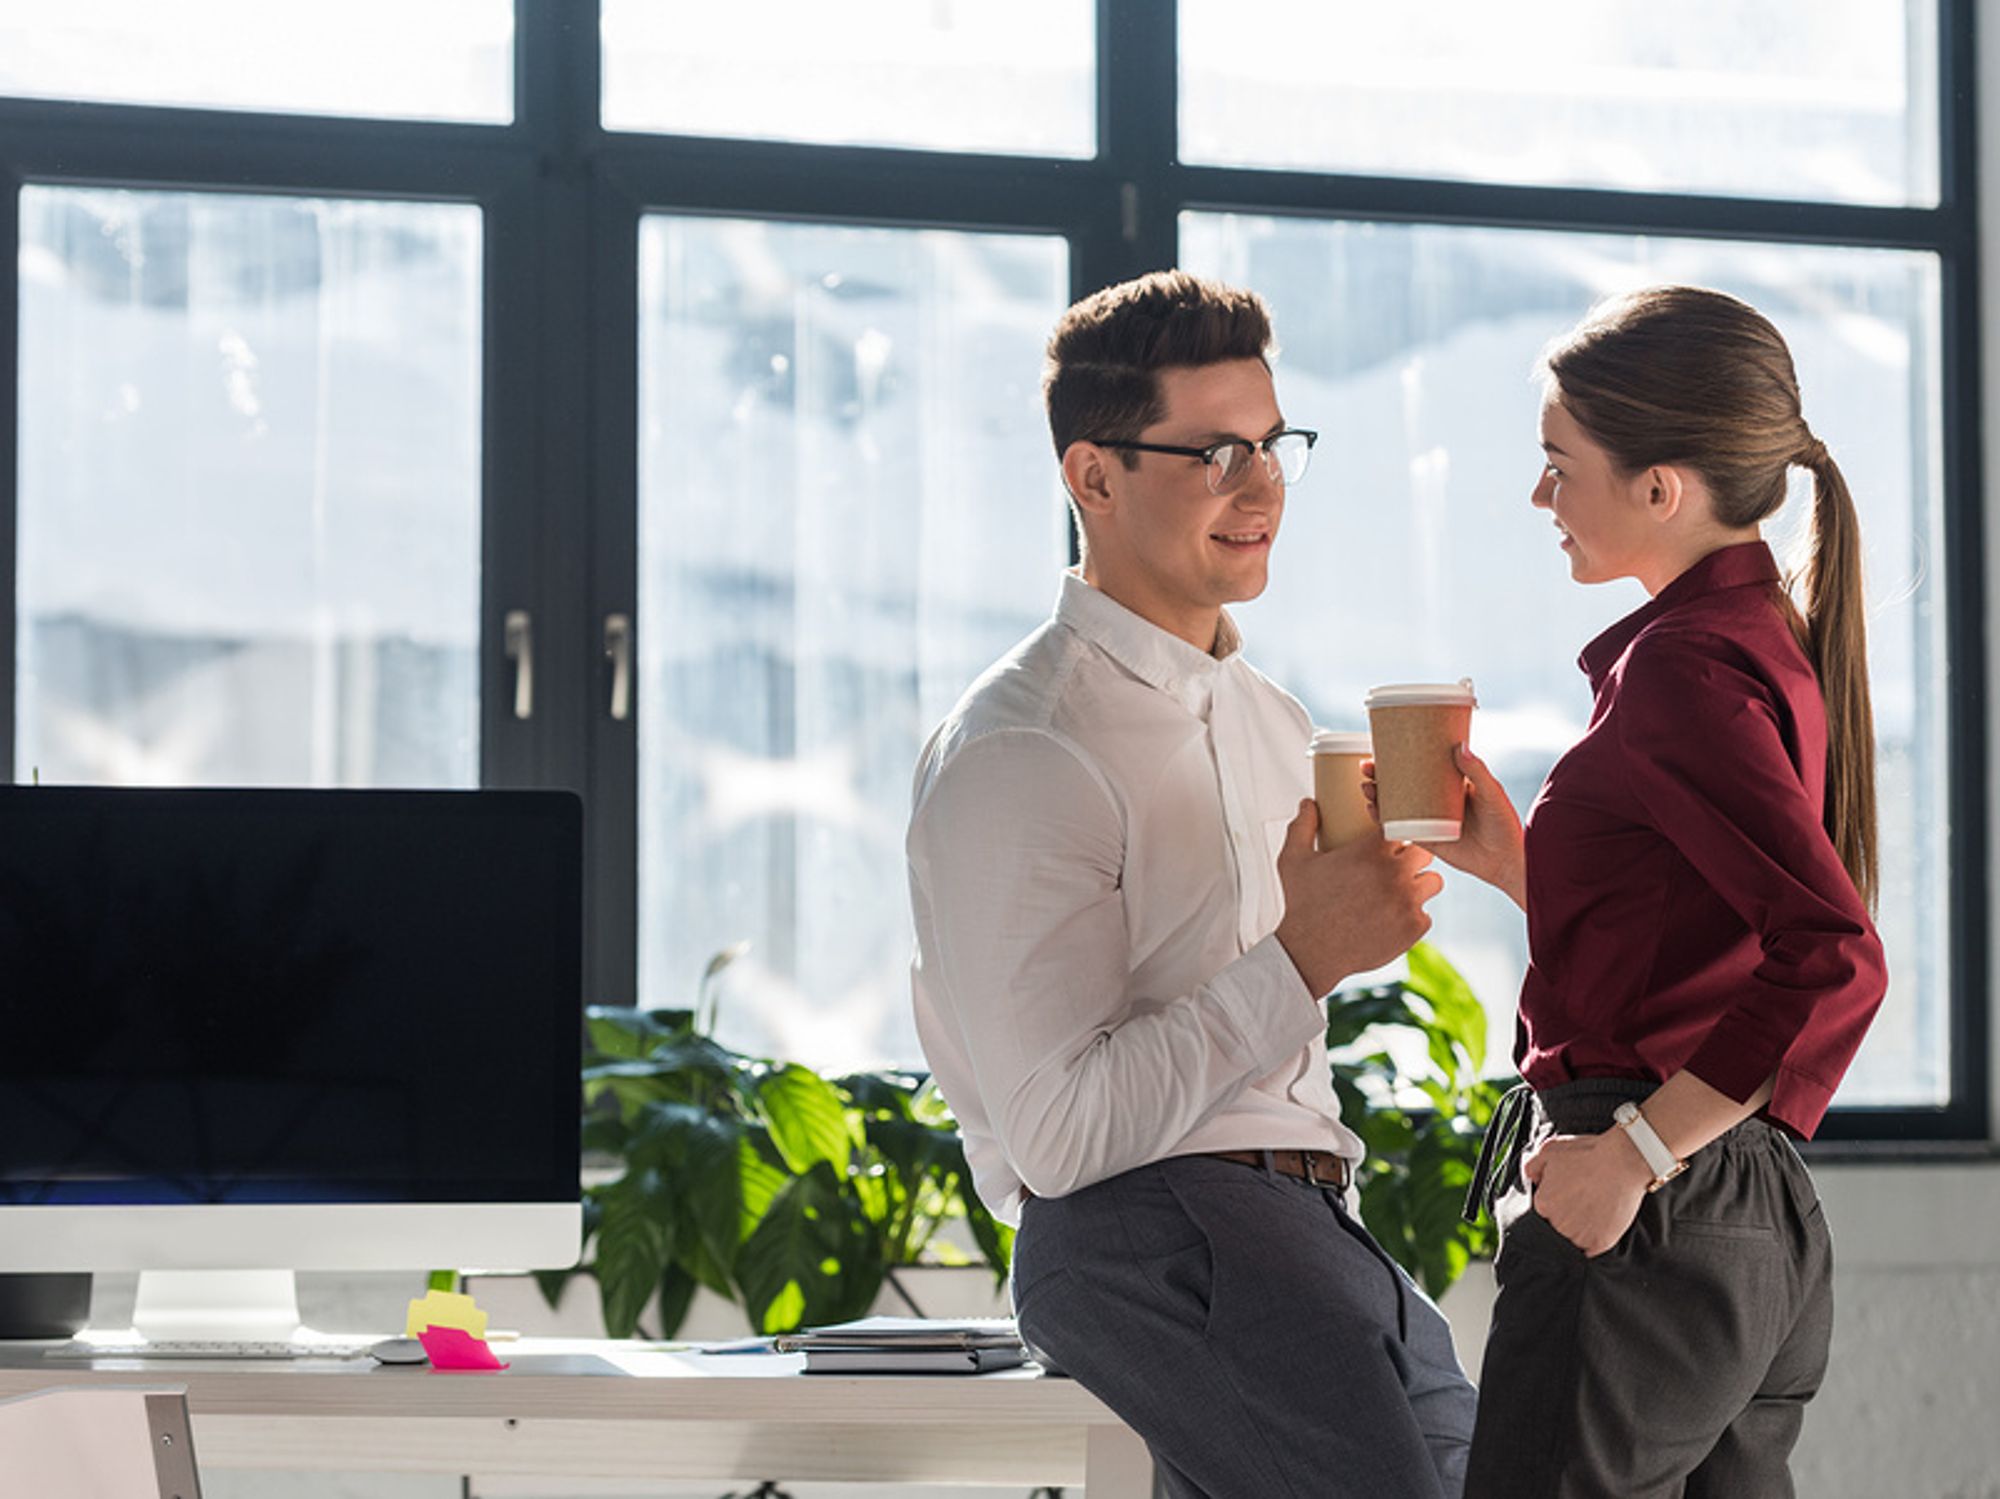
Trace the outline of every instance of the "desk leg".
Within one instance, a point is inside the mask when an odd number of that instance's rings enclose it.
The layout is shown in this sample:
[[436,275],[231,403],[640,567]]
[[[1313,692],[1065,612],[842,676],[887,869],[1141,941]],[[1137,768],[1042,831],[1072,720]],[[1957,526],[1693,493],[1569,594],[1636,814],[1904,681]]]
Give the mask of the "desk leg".
[[1150,1454],[1141,1438],[1127,1427],[1122,1425],[1092,1425],[1087,1432],[1085,1487],[1087,1499],[1154,1499],[1154,1469]]

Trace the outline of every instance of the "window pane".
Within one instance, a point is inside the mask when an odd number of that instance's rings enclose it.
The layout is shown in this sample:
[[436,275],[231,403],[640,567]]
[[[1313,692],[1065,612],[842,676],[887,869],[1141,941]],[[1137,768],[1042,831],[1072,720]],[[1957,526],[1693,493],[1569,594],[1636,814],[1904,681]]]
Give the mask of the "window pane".
[[919,1059],[907,1002],[911,937],[903,849],[915,760],[925,736],[977,673],[1045,618],[1067,553],[1066,521],[1038,396],[1043,340],[1067,299],[1067,250],[1059,239],[656,216],[641,229],[640,678],[640,997],[645,1004],[687,1004],[709,955],[743,938],[752,948],[724,977],[720,1030],[733,1041],[830,1067]]
[[1180,0],[1183,158],[1204,163],[1655,191],[1679,190],[1859,203],[1930,205],[1938,201],[1936,0],[1548,0],[1529,12],[1484,0],[1435,0],[1423,5],[1324,5],[1305,0]]
[[[1883,853],[1880,921],[1892,970],[1889,998],[1841,1094],[1843,1103],[1936,1105],[1947,1090],[1947,872],[1938,831],[1946,826],[1945,657],[1939,464],[1938,265],[1928,254],[1188,214],[1183,239],[1188,265],[1261,290],[1271,300],[1284,355],[1278,374],[1288,419],[1324,430],[1311,473],[1295,493],[1266,597],[1241,611],[1253,657],[1300,695],[1327,727],[1365,727],[1361,696],[1374,681],[1475,678],[1480,696],[1477,743],[1524,810],[1555,759],[1585,728],[1591,698],[1575,657],[1592,635],[1645,601],[1637,583],[1578,588],[1529,494],[1542,460],[1535,436],[1540,389],[1528,376],[1539,350],[1604,294],[1668,279],[1713,285],[1748,299],[1776,321],[1794,352],[1809,421],[1838,457],[1859,506],[1866,548]],[[1471,977],[1493,1016],[1495,1056],[1507,1058],[1526,945],[1518,910],[1482,886],[1450,874],[1433,938]],[[1795,555],[1809,507],[1800,488],[1769,531],[1783,562]]]
[[269,0],[203,0],[197,5],[128,0],[0,0],[0,95],[296,113],[504,123],[513,117],[513,0],[344,0],[339,4],[274,4]]
[[963,151],[1087,157],[1095,153],[1095,8],[1091,0],[877,0],[865,8],[805,0],[738,0],[732,5],[666,6],[654,0],[602,0],[603,120],[606,129]]
[[53,780],[165,784],[466,785],[477,783],[477,660],[480,535],[480,213],[468,206],[32,187],[22,193],[17,772]]

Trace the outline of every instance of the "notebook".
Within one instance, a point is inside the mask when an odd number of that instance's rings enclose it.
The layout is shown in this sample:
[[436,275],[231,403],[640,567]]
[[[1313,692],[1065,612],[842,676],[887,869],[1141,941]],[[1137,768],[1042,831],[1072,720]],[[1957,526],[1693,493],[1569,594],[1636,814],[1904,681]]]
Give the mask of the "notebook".
[[1012,1319],[944,1320],[877,1316],[778,1336],[773,1345],[778,1352],[804,1352],[807,1373],[980,1373],[1021,1366],[1028,1356]]

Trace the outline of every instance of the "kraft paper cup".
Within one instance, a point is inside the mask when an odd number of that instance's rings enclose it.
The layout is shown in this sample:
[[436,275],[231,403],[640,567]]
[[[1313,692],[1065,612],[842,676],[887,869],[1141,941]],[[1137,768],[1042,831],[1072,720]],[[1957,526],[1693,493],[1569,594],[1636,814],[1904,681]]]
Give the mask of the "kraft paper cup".
[[1362,789],[1361,763],[1373,755],[1372,742],[1367,732],[1315,731],[1308,750],[1313,762],[1315,796],[1320,816],[1318,847],[1323,852],[1366,837],[1378,836],[1378,831]]
[[1431,842],[1456,840],[1462,833],[1465,779],[1455,760],[1454,747],[1467,741],[1476,697],[1469,678],[1454,684],[1415,683],[1379,685],[1369,693],[1366,703],[1375,753],[1377,798],[1384,838]]

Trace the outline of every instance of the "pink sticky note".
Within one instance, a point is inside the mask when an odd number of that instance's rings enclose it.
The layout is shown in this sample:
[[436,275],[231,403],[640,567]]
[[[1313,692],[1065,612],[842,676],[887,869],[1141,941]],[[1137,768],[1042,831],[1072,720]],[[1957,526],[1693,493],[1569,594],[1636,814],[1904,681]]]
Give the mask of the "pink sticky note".
[[509,1365],[498,1360],[485,1340],[473,1336],[463,1328],[430,1325],[418,1335],[433,1369],[444,1371],[495,1371],[508,1369]]

